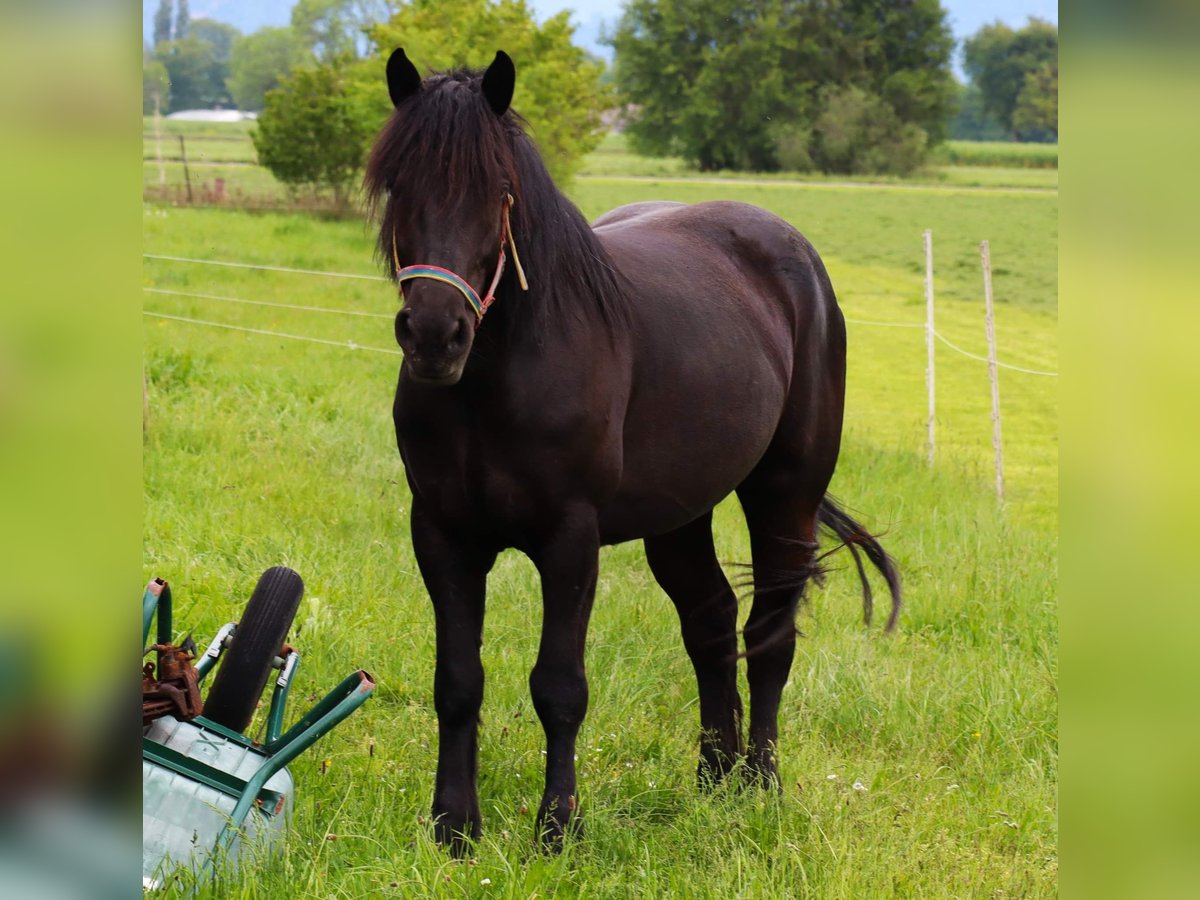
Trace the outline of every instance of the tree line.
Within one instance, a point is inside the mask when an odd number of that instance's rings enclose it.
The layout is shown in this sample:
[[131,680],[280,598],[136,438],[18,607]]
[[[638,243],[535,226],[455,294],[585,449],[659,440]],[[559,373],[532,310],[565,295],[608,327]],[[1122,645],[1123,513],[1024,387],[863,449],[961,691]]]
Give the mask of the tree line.
[[264,27],[246,36],[230,24],[206,18],[191,19],[188,0],[160,0],[153,21],[152,41],[143,46],[143,112],[149,114],[157,108],[166,113],[188,109],[230,107],[256,112],[263,109],[266,93],[288,78],[294,70],[354,53],[366,47],[361,32],[372,24],[390,17],[395,7],[387,0],[300,0],[293,6],[289,26]]
[[261,112],[254,139],[262,162],[287,184],[322,184],[342,196],[353,190],[368,143],[389,112],[382,61],[399,44],[427,71],[487,61],[499,46],[515,57],[521,70],[516,107],[525,116],[555,175],[566,176],[607,130],[600,114],[612,110],[638,153],[682,156],[702,170],[817,170],[844,174],[909,173],[925,163],[930,148],[949,137],[1052,141],[1057,139],[1057,28],[1036,18],[1016,29],[997,23],[983,27],[962,45],[968,84],[958,82],[951,67],[955,45],[941,0],[628,0],[608,41],[615,53],[612,67],[575,45],[567,11],[538,24],[526,0],[297,0],[289,25],[243,35],[225,23],[190,18],[187,0],[159,0],[151,43],[144,51],[144,107],[149,111],[226,105]]

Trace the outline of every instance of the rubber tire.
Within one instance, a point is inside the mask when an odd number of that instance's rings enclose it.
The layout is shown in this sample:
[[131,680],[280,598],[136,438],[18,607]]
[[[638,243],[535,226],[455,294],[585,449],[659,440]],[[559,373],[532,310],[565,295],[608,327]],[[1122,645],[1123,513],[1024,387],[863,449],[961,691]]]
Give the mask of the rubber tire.
[[272,669],[273,660],[279,653],[296,614],[304,589],[303,581],[297,573],[287,567],[277,566],[267,570],[260,578],[227,649],[224,653],[203,707],[203,717],[240,733],[249,726]]

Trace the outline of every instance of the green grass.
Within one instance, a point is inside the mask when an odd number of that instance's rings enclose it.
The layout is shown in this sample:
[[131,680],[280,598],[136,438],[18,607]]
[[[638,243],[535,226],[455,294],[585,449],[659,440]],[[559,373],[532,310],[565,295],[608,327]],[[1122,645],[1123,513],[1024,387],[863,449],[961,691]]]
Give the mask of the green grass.
[[[232,162],[257,163],[257,153],[250,138],[231,138],[222,136],[204,137],[185,137],[185,148],[189,163],[213,163]],[[161,139],[161,153],[164,160],[172,161],[183,159],[178,138],[164,135]],[[143,135],[143,157],[145,162],[149,163],[158,160],[160,140],[152,135]]]
[[[605,549],[588,653],[593,698],[578,749],[586,837],[553,859],[534,851],[531,814],[540,795],[542,734],[527,693],[540,611],[535,571],[519,554],[503,554],[491,578],[483,658],[488,674],[480,759],[485,836],[471,863],[454,863],[431,843],[427,822],[436,750],[432,697],[433,621],[407,538],[408,497],[388,415],[398,357],[146,318],[145,351],[150,417],[144,448],[146,500],[145,574],[167,576],[175,588],[177,625],[206,638],[241,609],[260,571],[279,562],[300,570],[309,588],[290,640],[305,656],[294,694],[302,704],[360,665],[375,673],[380,687],[368,705],[291,767],[299,788],[295,821],[283,854],[201,895],[220,897],[496,896],[691,897],[1056,896],[1057,890],[1056,380],[1006,373],[1002,377],[1009,502],[1001,511],[990,491],[990,421],[985,366],[938,347],[939,459],[932,471],[924,464],[923,332],[851,324],[847,435],[833,491],[878,528],[904,571],[908,601],[899,636],[863,633],[849,560],[840,558],[825,590],[813,591],[781,717],[784,796],[695,790],[696,690],[674,613],[645,568],[638,544]],[[1056,200],[1051,196],[861,189],[586,181],[574,189],[585,214],[648,196],[693,200],[720,195],[769,205],[797,224],[823,252],[848,317],[903,322],[922,320],[920,229],[935,228],[940,329],[973,353],[984,347],[974,243],[991,235],[1001,306],[997,313],[1002,359],[1055,369]],[[147,205],[144,220],[146,252],[372,274],[372,232],[360,222],[323,222],[311,217]],[[146,286],[294,304],[392,314],[395,291],[385,284],[145,261]],[[145,294],[147,310],[392,349],[391,322]],[[726,502],[716,514],[718,556],[731,563],[749,559],[747,536],[735,504]]]
[[[857,179],[813,172],[728,172],[702,173],[678,157],[644,157],[629,151],[624,134],[607,133],[596,150],[583,158],[577,175],[584,181],[596,178],[669,178],[779,183],[792,182],[835,184],[857,181],[875,185],[1057,191],[1057,146],[974,142],[949,142],[935,152],[932,165],[908,177],[878,176]],[[184,134],[195,186],[220,176],[240,191],[245,203],[252,197],[254,207],[283,207],[288,205],[284,189],[267,170],[257,166],[221,167],[225,163],[257,163],[257,154],[248,134],[254,123],[195,123],[164,120],[162,151],[168,182],[182,184],[182,168],[171,165],[181,156],[177,135]],[[143,147],[145,185],[158,185],[158,147],[152,117],[144,122]]]
[[[183,134],[186,138],[197,137],[222,137],[232,139],[242,138],[249,139],[249,135],[256,123],[252,120],[243,120],[236,122],[201,122],[170,119],[163,115],[161,119],[161,131],[164,136],[169,135],[173,136]],[[155,136],[156,131],[155,117],[151,115],[143,116],[143,138]]]
[[[876,175],[854,178],[842,175],[827,175],[817,172],[784,172],[762,173],[726,171],[703,173],[678,157],[645,157],[630,151],[625,135],[613,132],[605,135],[597,149],[584,158],[578,173],[584,177],[642,177],[719,178],[727,180],[830,182],[865,181],[873,184],[948,185],[965,187],[1057,190],[1057,146],[994,143],[950,142],[935,150],[929,166],[907,177]],[[1013,148],[1006,157],[1004,148]],[[1045,163],[1048,153],[1051,162]]]
[[951,186],[986,188],[1005,188],[1031,190],[1058,190],[1058,168],[1003,167],[987,165],[953,164],[936,168],[937,179],[936,183]]
[[935,157],[949,165],[990,166],[1034,168],[1058,168],[1058,144],[976,141],[948,141],[935,150]]
[[[287,195],[286,186],[279,182],[267,168],[255,165],[219,163],[206,163],[189,160],[188,167],[194,190],[198,192],[212,188],[217,178],[222,178],[226,181],[227,191],[247,203],[276,205],[283,203]],[[166,183],[170,188],[178,190],[184,188],[185,182],[183,163],[176,161],[164,161],[163,168]],[[160,182],[158,162],[148,159],[143,162],[143,184],[147,190],[156,190]]]

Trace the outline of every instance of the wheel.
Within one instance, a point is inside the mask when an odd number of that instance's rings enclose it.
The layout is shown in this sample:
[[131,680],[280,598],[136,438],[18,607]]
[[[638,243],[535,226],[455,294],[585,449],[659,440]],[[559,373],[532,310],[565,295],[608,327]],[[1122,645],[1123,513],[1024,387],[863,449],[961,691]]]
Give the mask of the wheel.
[[278,656],[297,611],[304,589],[301,577],[289,568],[278,566],[267,570],[260,578],[225,652],[203,707],[203,717],[240,733],[249,726],[271,671],[274,658]]

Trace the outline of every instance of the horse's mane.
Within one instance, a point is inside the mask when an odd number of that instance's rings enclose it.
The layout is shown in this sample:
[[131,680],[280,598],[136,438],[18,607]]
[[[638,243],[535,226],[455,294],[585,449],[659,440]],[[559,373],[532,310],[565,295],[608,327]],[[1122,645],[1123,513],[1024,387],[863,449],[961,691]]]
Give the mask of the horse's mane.
[[481,72],[460,69],[426,78],[418,91],[400,103],[379,133],[367,162],[364,183],[371,215],[378,215],[381,227],[376,253],[394,278],[391,245],[392,224],[410,205],[427,204],[451,214],[465,206],[481,205],[509,191],[515,199],[510,221],[530,290],[521,291],[511,264],[504,274],[488,323],[498,318],[534,337],[570,317],[594,310],[610,328],[627,323],[626,291],[623,280],[582,214],[556,187],[525,127],[527,122],[512,109],[497,117],[480,92]]

